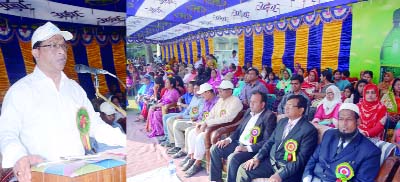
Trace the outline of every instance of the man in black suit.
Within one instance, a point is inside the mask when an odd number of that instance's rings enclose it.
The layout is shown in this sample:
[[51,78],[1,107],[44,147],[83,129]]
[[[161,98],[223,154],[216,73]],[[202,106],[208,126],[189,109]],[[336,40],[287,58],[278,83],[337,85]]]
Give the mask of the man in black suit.
[[242,182],[249,182],[253,179],[258,178],[269,178],[268,182],[282,182],[280,181],[294,182],[301,181],[302,174],[305,166],[308,160],[313,153],[317,145],[318,135],[317,130],[303,115],[307,105],[307,101],[302,95],[293,95],[289,97],[285,107],[285,113],[287,117],[280,120],[270,138],[265,142],[263,146],[255,156],[240,166],[238,172],[236,180]]
[[267,101],[267,96],[265,93],[258,91],[254,91],[251,96],[249,103],[250,107],[245,114],[239,126],[228,138],[219,141],[211,147],[210,181],[222,181],[222,159],[228,159],[228,182],[235,181],[238,168],[241,164],[254,156],[263,145],[264,143],[272,133],[276,126],[276,116],[270,111],[265,108]]

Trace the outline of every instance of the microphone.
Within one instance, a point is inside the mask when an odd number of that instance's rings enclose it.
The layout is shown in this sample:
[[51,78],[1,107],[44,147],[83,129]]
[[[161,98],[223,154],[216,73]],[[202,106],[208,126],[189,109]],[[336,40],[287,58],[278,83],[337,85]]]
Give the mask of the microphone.
[[83,73],[100,74],[111,74],[108,71],[101,69],[89,67],[85,65],[81,64],[76,64],[74,68],[75,70],[75,72],[79,73]]

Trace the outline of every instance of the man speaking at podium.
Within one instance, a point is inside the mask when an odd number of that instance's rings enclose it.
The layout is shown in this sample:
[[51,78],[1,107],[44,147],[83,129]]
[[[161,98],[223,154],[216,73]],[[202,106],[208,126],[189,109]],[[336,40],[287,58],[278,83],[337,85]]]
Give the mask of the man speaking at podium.
[[48,22],[35,30],[32,37],[32,52],[36,65],[33,72],[18,81],[10,87],[4,99],[0,120],[0,146],[2,157],[2,168],[13,168],[14,173],[20,182],[31,181],[31,166],[42,161],[53,161],[68,156],[83,156],[91,150],[89,136],[94,138],[99,142],[112,146],[126,146],[126,136],[117,128],[113,128],[102,121],[98,114],[94,110],[85,92],[78,83],[68,78],[63,72],[67,59],[68,41],[74,37],[67,31],[62,31],[52,23]]

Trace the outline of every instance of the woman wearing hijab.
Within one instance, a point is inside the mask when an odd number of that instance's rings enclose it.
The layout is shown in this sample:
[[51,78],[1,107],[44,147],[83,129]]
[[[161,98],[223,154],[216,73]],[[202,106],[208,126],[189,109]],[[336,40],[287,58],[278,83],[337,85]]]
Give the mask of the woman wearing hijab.
[[311,122],[315,124],[328,126],[334,128],[337,126],[339,108],[342,102],[341,99],[341,95],[340,90],[334,85],[332,85],[328,87],[326,91],[326,95],[322,101],[320,102],[313,119]]
[[361,122],[359,126],[360,132],[364,135],[371,138],[377,138],[381,140],[383,139],[384,127],[387,117],[387,110],[385,106],[380,102],[379,95],[379,91],[378,87],[374,84],[367,84],[364,88],[363,93],[363,97],[360,103],[357,104],[360,110],[360,114]]
[[286,68],[287,69],[283,71],[283,75],[281,80],[280,80],[276,86],[277,89],[280,90],[284,90],[285,94],[289,92],[291,89],[290,79],[292,75],[292,73],[290,69]]
[[380,93],[380,99],[384,94],[388,93],[389,88],[391,87],[394,79],[394,77],[393,73],[389,72],[385,72],[387,73],[384,73],[383,83],[382,81],[378,86]]

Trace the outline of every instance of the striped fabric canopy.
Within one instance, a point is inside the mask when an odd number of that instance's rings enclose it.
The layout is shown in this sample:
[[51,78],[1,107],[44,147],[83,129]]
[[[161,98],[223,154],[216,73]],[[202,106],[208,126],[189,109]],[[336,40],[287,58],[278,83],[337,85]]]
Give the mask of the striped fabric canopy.
[[350,3],[359,2],[359,0],[264,0],[260,1],[256,0],[128,0],[127,5],[127,29],[128,41],[133,42],[157,43],[186,38],[204,32],[213,32],[224,31],[235,29],[244,29],[244,27],[277,21],[326,8],[349,4]]

